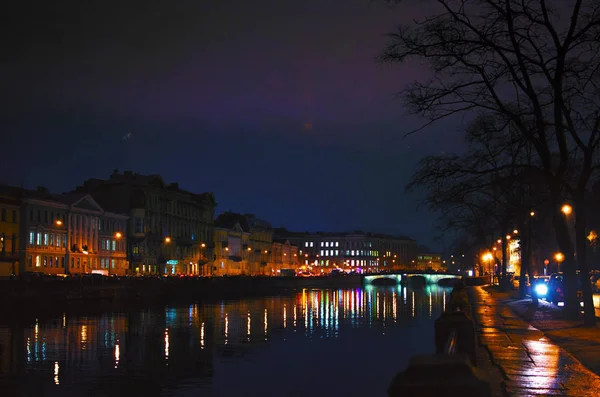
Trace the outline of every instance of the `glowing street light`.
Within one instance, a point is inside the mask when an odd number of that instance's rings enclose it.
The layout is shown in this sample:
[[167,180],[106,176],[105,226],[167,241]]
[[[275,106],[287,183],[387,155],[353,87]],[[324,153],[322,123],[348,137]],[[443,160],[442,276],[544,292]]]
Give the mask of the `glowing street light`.
[[203,242],[201,245],[202,248],[205,248],[206,246],[205,242],[204,244]]
[[563,214],[567,215],[567,216],[571,214],[573,210],[572,206],[568,204],[566,204],[561,207],[561,212],[563,212]]
[[561,263],[565,258],[564,254],[560,252],[558,252],[554,255],[554,259],[559,263]]
[[514,229],[513,232],[514,234],[518,234],[518,230],[516,229]]
[[55,223],[57,226],[62,226],[63,222],[60,220],[56,220]]
[[168,244],[169,243],[171,242],[171,238],[169,237],[165,237],[164,242]]
[[534,217],[536,215],[534,211],[531,211],[530,214],[531,217]]
[[497,241],[498,244],[502,243],[502,241],[503,240],[499,239]]
[[511,238],[510,234],[509,236],[508,234],[506,237],[507,240],[510,240]]
[[120,232],[116,232],[115,234],[115,238],[118,239],[119,239],[123,236],[122,235]]

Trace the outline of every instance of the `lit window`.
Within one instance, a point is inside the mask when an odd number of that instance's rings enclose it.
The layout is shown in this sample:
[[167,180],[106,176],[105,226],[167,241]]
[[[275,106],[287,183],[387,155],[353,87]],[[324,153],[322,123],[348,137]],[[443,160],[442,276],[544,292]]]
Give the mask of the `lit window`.
[[310,242],[310,247],[313,247],[313,242]]
[[329,242],[326,242],[325,245],[327,247],[329,247]]
[[335,245],[335,247],[339,247],[339,242],[336,242]]
[[355,256],[355,252],[353,249],[351,252],[351,256]]
[[308,247],[309,246],[309,242],[305,242],[305,245],[303,246]]
[[325,256],[329,256],[329,250],[325,250]]
[[320,250],[320,255],[323,256],[324,255],[324,251],[322,250]]
[[116,251],[116,242],[114,239],[112,242],[112,250],[115,251]]
[[335,250],[335,255],[338,256],[339,254],[339,250]]
[[324,243],[322,241],[320,244],[321,247],[324,247]]
[[31,231],[29,233],[29,244],[32,245],[34,244],[35,240],[35,232]]
[[36,255],[35,260],[35,267],[40,267],[41,265],[41,259],[40,255]]
[[37,233],[36,238],[36,245],[40,246],[42,241],[42,235],[41,233]]
[[351,266],[355,266],[355,260],[351,260]]

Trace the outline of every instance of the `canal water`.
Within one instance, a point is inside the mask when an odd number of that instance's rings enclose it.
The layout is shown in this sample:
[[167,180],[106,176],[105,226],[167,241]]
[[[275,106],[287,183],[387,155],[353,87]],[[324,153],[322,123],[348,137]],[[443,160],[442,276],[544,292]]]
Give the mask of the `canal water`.
[[449,297],[450,290],[435,286],[420,289],[368,286],[354,289],[307,289],[283,295],[204,304],[198,303],[84,316],[67,312],[52,318],[32,318],[19,324],[0,324],[0,395],[5,396],[215,396],[384,396],[393,375],[405,367],[410,356],[434,352],[433,322],[441,313]]

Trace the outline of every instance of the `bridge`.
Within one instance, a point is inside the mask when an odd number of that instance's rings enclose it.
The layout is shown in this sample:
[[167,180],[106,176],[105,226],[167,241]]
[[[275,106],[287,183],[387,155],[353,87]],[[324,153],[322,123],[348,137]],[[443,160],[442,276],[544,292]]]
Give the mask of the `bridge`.
[[457,278],[461,278],[463,275],[451,273],[430,273],[408,272],[403,272],[401,273],[385,273],[365,275],[363,277],[363,283],[366,285],[371,284],[374,280],[381,279],[388,279],[395,280],[399,284],[403,282],[407,282],[411,277],[417,276],[421,276],[425,278],[427,284],[436,284],[442,279]]

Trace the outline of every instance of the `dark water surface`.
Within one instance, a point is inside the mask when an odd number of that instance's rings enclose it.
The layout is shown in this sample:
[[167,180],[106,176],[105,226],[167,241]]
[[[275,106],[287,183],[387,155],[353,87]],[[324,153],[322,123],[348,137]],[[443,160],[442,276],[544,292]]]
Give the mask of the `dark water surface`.
[[403,287],[368,287],[352,289],[307,289],[287,295],[203,304],[199,303],[87,316],[66,313],[47,319],[33,317],[21,324],[1,323],[0,328],[0,396],[146,396],[384,396],[394,374],[405,367],[410,355],[434,352],[433,322],[443,310],[450,291],[436,286],[415,290]]

